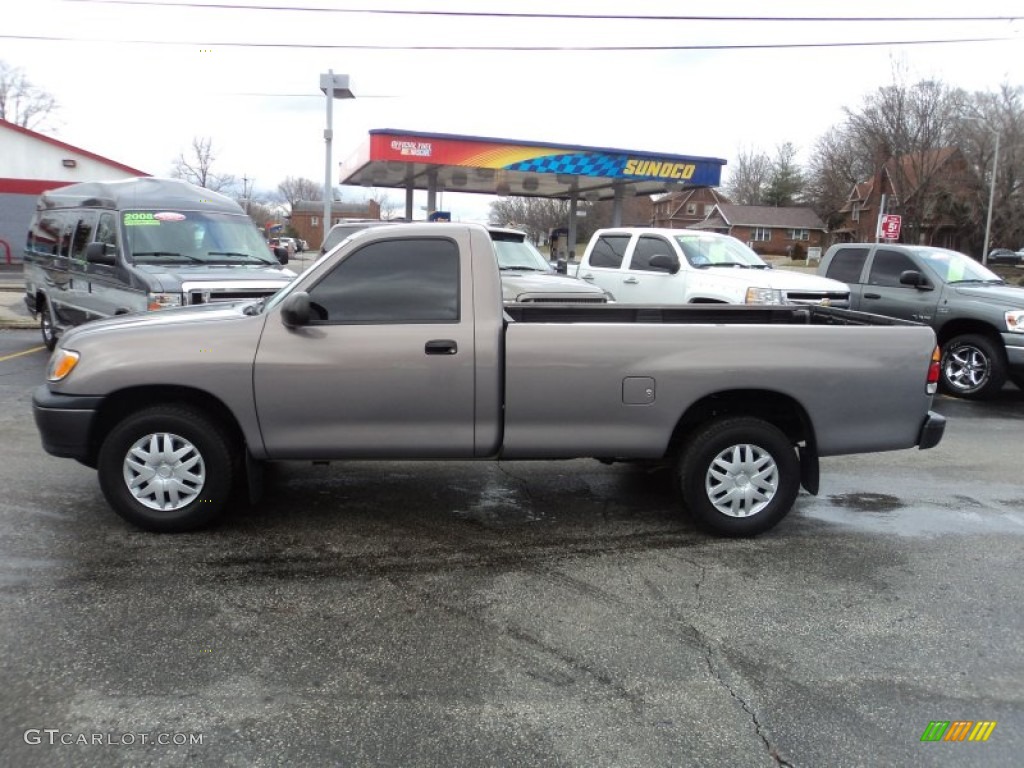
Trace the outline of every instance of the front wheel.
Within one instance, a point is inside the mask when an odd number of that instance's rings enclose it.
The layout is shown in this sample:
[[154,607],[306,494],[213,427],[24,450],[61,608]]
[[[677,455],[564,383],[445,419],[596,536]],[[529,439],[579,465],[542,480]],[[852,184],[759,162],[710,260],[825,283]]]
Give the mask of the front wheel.
[[682,452],[677,467],[677,479],[686,506],[701,527],[724,536],[753,536],[769,530],[788,514],[797,496],[800,482],[800,465],[793,446],[784,433],[773,425],[756,418],[735,417],[709,423],[695,434]]
[[963,398],[980,400],[994,396],[1001,390],[1006,381],[1007,371],[1002,352],[995,343],[985,336],[976,334],[966,334],[952,339],[943,346],[940,366],[941,376],[940,382],[942,388],[946,393]]
[[97,465],[100,485],[108,502],[122,518],[146,530],[161,532],[176,532],[196,529],[211,524],[221,515],[231,492],[233,465],[229,441],[223,429],[199,410],[185,406],[157,406],[131,414],[113,428],[102,444]]
[[58,340],[56,328],[48,301],[44,298],[41,302],[39,310],[40,318],[40,329],[43,342],[48,351],[54,351]]

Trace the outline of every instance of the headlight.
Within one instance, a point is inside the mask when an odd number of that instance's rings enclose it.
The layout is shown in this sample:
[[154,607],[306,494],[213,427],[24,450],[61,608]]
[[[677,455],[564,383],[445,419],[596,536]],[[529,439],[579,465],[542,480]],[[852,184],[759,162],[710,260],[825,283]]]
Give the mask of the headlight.
[[182,305],[182,293],[149,293],[147,297],[147,309],[151,311],[174,307]]
[[1024,333],[1024,310],[1009,310],[1004,313],[1006,327],[1009,332],[1020,333]]
[[51,357],[47,371],[47,380],[53,382],[60,381],[68,376],[76,366],[80,358],[79,353],[66,349],[58,348]]
[[760,287],[748,287],[745,298],[745,304],[773,304],[783,304],[782,293],[779,289],[775,289]]

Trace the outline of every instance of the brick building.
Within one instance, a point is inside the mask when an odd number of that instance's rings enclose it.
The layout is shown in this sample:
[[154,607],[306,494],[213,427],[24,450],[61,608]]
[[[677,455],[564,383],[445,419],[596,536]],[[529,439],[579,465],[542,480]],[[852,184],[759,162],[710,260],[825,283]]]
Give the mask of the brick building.
[[[299,239],[305,240],[311,250],[318,250],[322,242],[324,233],[323,224],[324,201],[299,201],[294,204],[289,223]],[[343,220],[360,219],[380,220],[381,215],[379,202],[372,200],[359,203],[348,203],[336,201],[332,203],[331,218],[331,225],[339,223]]]
[[711,213],[716,205],[728,204],[730,200],[712,187],[697,187],[675,191],[654,201],[651,226],[665,228],[687,228],[703,222]]
[[930,151],[890,158],[878,168],[873,177],[854,185],[840,214],[844,217],[834,233],[840,242],[871,242],[875,240],[882,195],[886,196],[886,213],[902,215],[903,219],[902,242],[926,244],[958,250],[969,237],[977,212],[974,205],[974,181],[965,157],[957,148],[949,147]]

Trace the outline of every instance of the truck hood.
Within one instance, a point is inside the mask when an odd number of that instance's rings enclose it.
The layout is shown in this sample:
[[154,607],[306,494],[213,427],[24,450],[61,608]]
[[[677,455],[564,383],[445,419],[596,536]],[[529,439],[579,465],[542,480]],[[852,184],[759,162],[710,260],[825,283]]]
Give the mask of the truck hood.
[[199,264],[136,264],[136,269],[150,276],[159,283],[162,291],[178,291],[183,282],[230,282],[238,280],[280,282],[282,287],[296,277],[296,273],[285,267],[268,263],[267,265],[245,264],[232,265],[224,264],[203,265]]
[[718,277],[726,277],[739,280],[749,285],[786,290],[804,290],[849,293],[849,286],[844,283],[828,278],[796,271],[777,269],[745,269],[725,267],[712,267],[707,269]]
[[553,272],[548,273],[525,271],[505,271],[500,274],[504,301],[516,301],[521,296],[528,295],[532,296],[548,294],[577,296],[584,295],[604,298],[606,294],[604,290],[577,278]]
[[961,285],[951,284],[950,288],[958,295],[980,300],[990,304],[999,304],[1014,308],[1024,308],[1024,287],[1019,287],[1007,285],[989,284],[969,284]]
[[252,304],[252,299],[243,301],[216,303],[181,307],[122,315],[105,319],[95,320],[74,328],[61,338],[61,346],[73,345],[73,340],[100,332],[122,329],[135,329],[145,327],[177,326],[186,323],[209,322],[219,322],[246,317],[244,310],[247,305]]

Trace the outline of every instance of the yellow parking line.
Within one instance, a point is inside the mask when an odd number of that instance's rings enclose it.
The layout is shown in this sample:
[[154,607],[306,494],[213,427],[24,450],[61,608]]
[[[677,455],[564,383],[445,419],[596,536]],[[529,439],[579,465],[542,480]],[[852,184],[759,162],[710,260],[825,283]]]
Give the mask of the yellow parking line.
[[0,363],[11,359],[30,354],[46,349],[45,346],[40,346],[1,357],[0,358]]

